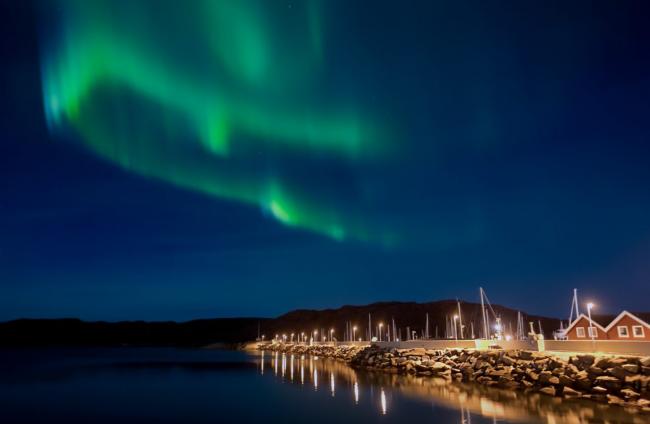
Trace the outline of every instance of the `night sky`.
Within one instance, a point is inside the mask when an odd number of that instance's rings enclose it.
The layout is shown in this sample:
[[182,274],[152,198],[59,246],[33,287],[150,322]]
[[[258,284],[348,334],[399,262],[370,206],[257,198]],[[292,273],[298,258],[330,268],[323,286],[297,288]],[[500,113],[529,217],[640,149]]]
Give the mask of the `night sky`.
[[0,320],[28,317],[78,317],[91,320],[174,320],[229,316],[274,316],[295,308],[324,308],[386,300],[478,299],[478,286],[484,286],[492,302],[560,318],[568,315],[573,287],[602,312],[650,310],[650,6],[646,1],[475,1],[290,1],[53,0],[41,2],[1,1],[0,11]]

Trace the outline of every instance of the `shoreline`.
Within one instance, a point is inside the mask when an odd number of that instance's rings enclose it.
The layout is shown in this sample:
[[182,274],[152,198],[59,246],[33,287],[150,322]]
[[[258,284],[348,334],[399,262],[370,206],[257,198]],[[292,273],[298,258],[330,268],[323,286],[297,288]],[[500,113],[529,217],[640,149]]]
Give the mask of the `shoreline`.
[[257,345],[258,350],[304,355],[320,356],[343,361],[353,368],[396,374],[407,374],[425,377],[443,378],[449,382],[478,383],[484,386],[544,394],[550,397],[584,399],[635,410],[650,414],[650,357],[596,357],[592,355],[573,355],[567,360],[549,354],[520,350],[503,350],[439,349],[412,348],[404,349],[379,347],[375,345],[367,346],[342,345],[338,346],[267,343]]

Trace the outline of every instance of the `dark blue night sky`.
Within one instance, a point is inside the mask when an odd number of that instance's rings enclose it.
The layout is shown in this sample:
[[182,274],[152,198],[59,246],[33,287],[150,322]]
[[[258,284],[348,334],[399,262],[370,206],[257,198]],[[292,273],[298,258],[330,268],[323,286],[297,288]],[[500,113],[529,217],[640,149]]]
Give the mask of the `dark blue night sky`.
[[[324,308],[386,300],[425,301],[457,297],[476,302],[480,284],[495,303],[563,318],[568,312],[574,286],[603,312],[650,310],[650,8],[646,1],[598,2],[457,2],[419,1],[247,2],[215,12],[243,17],[241,43],[254,53],[239,54],[237,32],[231,44],[216,42],[215,54],[225,65],[213,64],[201,48],[181,58],[198,35],[181,32],[158,42],[156,25],[172,16],[195,16],[166,2],[150,21],[140,22],[153,4],[143,0],[139,9],[117,0],[115,17],[76,9],[75,21],[57,22],[57,14],[27,2],[3,1],[0,7],[0,320],[24,317],[172,320],[224,316],[274,316],[294,308]],[[127,29],[118,31],[140,49],[132,56],[106,42],[101,49],[122,52],[109,62],[84,56],[79,38],[65,39],[57,29],[92,31],[119,17]],[[211,98],[212,82],[193,93],[193,83],[218,69],[216,87],[231,96],[219,102],[222,120],[229,129],[229,151],[208,151],[194,131],[214,117],[196,119]],[[78,106],[64,97],[86,68],[98,74],[100,65],[116,74],[89,90]],[[177,86],[167,91],[155,86],[167,69],[146,68],[146,56],[166,62]],[[73,47],[73,66],[52,69],[61,46]],[[326,138],[332,115],[354,123]],[[72,2],[58,1],[59,9],[74,8]],[[316,41],[302,42],[302,30]],[[275,56],[263,55],[265,45]]]

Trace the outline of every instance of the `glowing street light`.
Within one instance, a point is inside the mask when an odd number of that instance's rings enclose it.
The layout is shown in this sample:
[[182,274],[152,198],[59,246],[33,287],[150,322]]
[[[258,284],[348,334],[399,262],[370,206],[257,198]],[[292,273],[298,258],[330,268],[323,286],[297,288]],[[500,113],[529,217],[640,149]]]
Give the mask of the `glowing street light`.
[[290,342],[293,343],[294,333],[291,333],[290,336]]
[[301,338],[304,343],[306,341],[305,338],[306,337],[304,332],[301,332]]
[[382,331],[383,323],[380,322],[379,325],[379,340],[381,343],[382,339]]
[[356,340],[356,334],[357,326],[355,326],[357,325],[353,326],[353,338],[352,336],[353,341]]
[[332,329],[334,328],[330,329],[330,342],[334,341],[333,340],[333,337],[334,329]]

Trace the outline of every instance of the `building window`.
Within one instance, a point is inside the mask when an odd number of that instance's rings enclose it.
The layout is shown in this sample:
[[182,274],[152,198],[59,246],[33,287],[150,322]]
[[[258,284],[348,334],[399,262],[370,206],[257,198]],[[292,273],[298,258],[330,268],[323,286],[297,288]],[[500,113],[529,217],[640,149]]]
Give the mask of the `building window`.
[[584,327],[577,327],[576,329],[576,333],[577,337],[582,338],[586,337],[585,336],[585,331]]
[[634,337],[641,338],[645,337],[644,330],[643,326],[633,326],[632,328]]
[[590,339],[591,337],[596,338],[598,337],[597,328],[593,326],[590,326],[588,329]]
[[627,326],[617,326],[618,336],[622,338],[627,338],[629,337],[628,328]]

